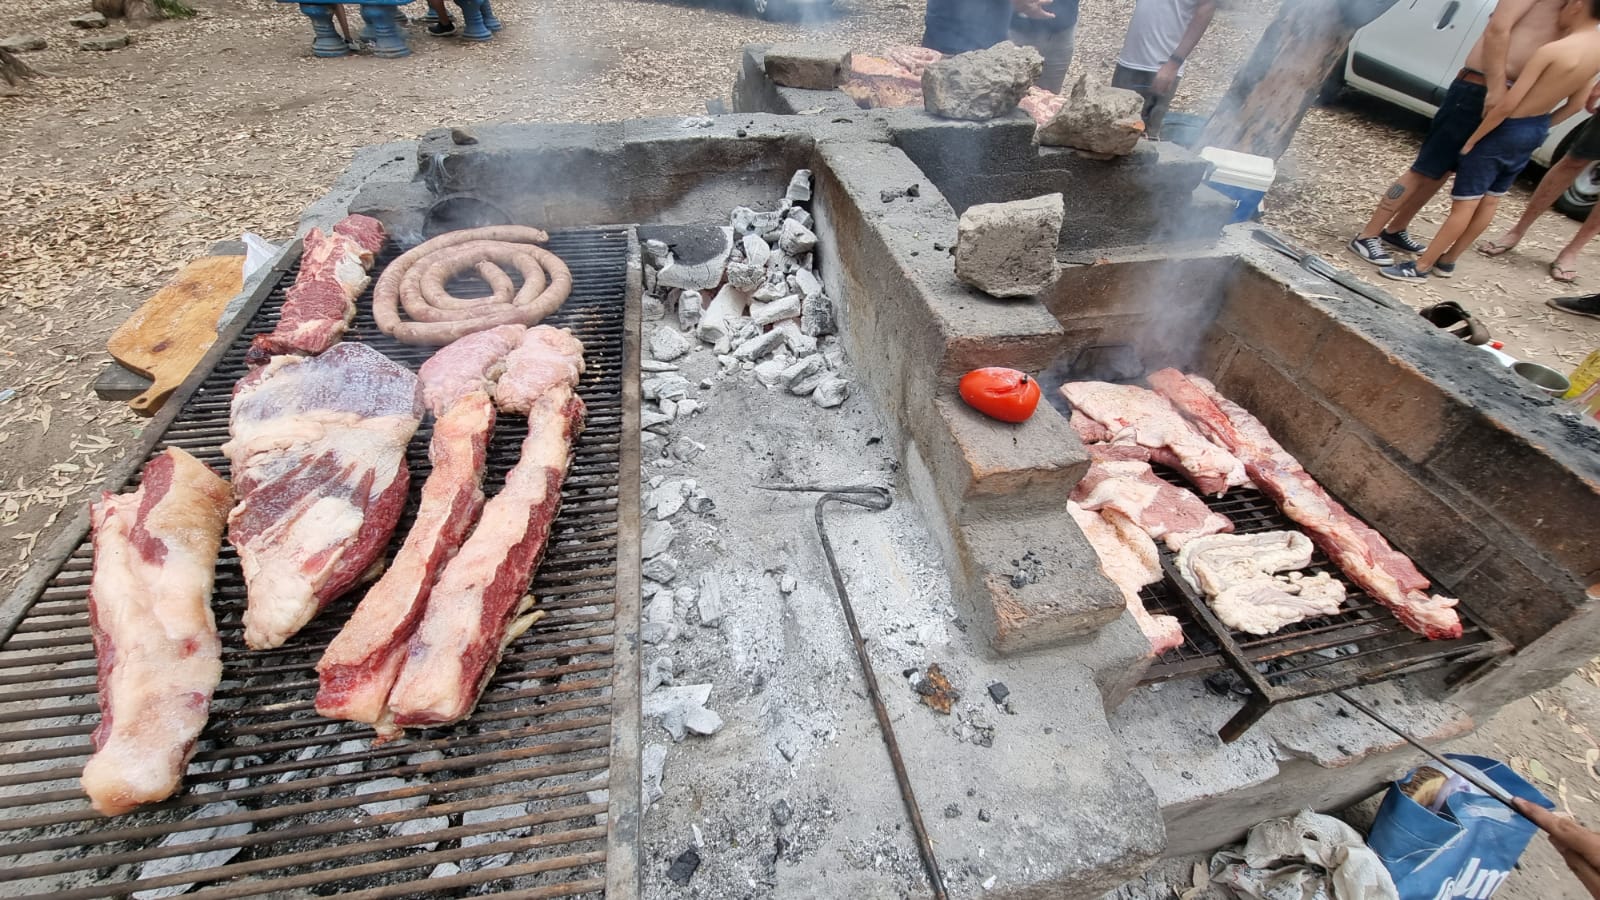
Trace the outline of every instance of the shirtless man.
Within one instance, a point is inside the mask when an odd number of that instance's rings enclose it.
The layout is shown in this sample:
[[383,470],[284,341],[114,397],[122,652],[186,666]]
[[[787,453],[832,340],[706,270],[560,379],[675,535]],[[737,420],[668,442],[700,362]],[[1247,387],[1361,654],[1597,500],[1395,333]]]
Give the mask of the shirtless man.
[[1425,280],[1437,266],[1453,265],[1491,223],[1501,197],[1531,158],[1533,151],[1544,141],[1552,124],[1557,124],[1582,109],[1600,71],[1600,0],[1567,0],[1559,9],[1557,21],[1562,37],[1535,50],[1515,84],[1500,101],[1485,109],[1482,122],[1463,144],[1451,193],[1451,212],[1419,259],[1382,268],[1380,274],[1395,280]]
[[[1416,159],[1409,170],[1389,188],[1366,226],[1347,246],[1355,255],[1378,266],[1391,266],[1396,261],[1387,247],[1417,254],[1426,248],[1406,231],[1412,219],[1441,187],[1446,176],[1455,169],[1461,146],[1481,120],[1484,110],[1498,103],[1537,49],[1558,37],[1557,16],[1564,0],[1499,0],[1484,30],[1440,106]],[[1453,273],[1453,264],[1438,268],[1436,274],[1447,277]]]

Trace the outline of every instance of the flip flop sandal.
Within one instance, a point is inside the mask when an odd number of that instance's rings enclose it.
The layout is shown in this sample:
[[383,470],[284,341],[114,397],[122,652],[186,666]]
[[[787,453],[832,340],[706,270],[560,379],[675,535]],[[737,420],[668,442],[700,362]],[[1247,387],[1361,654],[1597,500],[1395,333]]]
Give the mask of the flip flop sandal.
[[1515,248],[1516,244],[1504,244],[1491,240],[1476,245],[1476,250],[1483,255],[1493,258],[1506,254]]
[[1488,329],[1475,319],[1472,314],[1455,301],[1446,301],[1425,308],[1419,312],[1421,316],[1435,326],[1473,345],[1483,345],[1492,340]]
[[1578,274],[1576,270],[1560,266],[1556,263],[1552,262],[1548,269],[1551,279],[1561,283],[1570,284],[1575,282],[1578,278]]

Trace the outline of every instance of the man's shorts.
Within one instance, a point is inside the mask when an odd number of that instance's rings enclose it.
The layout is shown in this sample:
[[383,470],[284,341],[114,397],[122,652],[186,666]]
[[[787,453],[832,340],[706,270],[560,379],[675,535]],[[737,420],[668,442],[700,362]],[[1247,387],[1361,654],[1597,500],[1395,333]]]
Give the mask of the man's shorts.
[[1533,153],[1548,136],[1550,115],[1539,115],[1506,120],[1481,140],[1471,152],[1461,157],[1451,192],[1452,200],[1473,200],[1486,196],[1500,196],[1508,191],[1515,178],[1529,162]]
[[1486,89],[1483,85],[1467,82],[1457,77],[1452,83],[1432,122],[1411,170],[1429,179],[1441,179],[1456,169],[1462,146],[1482,122]]
[[1578,128],[1576,135],[1565,156],[1580,160],[1595,160],[1600,159],[1600,116],[1592,116],[1585,123]]

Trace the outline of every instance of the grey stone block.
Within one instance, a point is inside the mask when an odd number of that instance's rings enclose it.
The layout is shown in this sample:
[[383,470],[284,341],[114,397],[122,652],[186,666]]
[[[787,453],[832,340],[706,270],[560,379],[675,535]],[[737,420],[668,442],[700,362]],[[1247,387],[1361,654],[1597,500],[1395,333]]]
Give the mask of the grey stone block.
[[1004,203],[974,205],[960,217],[955,259],[955,274],[961,281],[996,297],[1023,297],[1036,295],[1050,285],[1058,274],[1056,249],[1064,213],[1064,200],[1059,192],[1040,197]]
[[98,51],[109,51],[123,48],[129,45],[129,35],[125,32],[116,32],[83,38],[78,41],[79,50]]
[[33,34],[18,34],[0,38],[0,49],[13,53],[17,53],[41,50],[47,48],[47,42],[43,37]]
[[989,120],[1012,112],[1042,70],[1043,60],[1037,51],[1029,47],[1018,47],[1006,40],[991,48],[965,53],[931,64],[925,69],[922,80],[925,107],[928,112],[949,118],[972,120]]
[[830,90],[844,83],[850,68],[851,54],[847,48],[831,44],[788,43],[769,46],[764,55],[764,69],[767,76],[779,86],[816,90]]
[[1070,147],[1100,154],[1125,155],[1135,148],[1143,136],[1142,112],[1144,100],[1134,91],[1098,84],[1090,85],[1086,74],[1077,81],[1067,101],[1053,118],[1038,130],[1038,141],[1044,145]]

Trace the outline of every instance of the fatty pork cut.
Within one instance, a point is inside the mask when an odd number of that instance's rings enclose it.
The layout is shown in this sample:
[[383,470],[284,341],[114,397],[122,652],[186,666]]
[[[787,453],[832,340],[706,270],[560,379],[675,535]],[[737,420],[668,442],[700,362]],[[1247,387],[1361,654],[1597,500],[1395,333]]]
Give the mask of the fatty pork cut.
[[1227,518],[1208,509],[1202,500],[1191,492],[1162,480],[1143,459],[1142,447],[1114,444],[1091,444],[1086,447],[1092,460],[1089,468],[1072,493],[1072,500],[1087,509],[1098,511],[1113,509],[1145,531],[1151,538],[1162,540],[1174,551],[1179,550],[1188,542],[1201,536],[1232,531],[1234,526]]
[[1455,607],[1457,599],[1426,593],[1430,584],[1408,557],[1394,549],[1378,532],[1361,521],[1330,496],[1272,436],[1258,419],[1220,394],[1210,382],[1168,368],[1153,373],[1148,380],[1188,418],[1245,462],[1250,478],[1275,501],[1286,516],[1301,526],[1350,580],[1388,608],[1406,628],[1432,639],[1460,638],[1463,629]]
[[304,237],[300,269],[294,284],[287,290],[278,323],[270,334],[255,336],[246,360],[253,365],[263,364],[274,355],[294,353],[314,355],[323,352],[341,340],[356,311],[355,302],[370,282],[369,271],[386,238],[384,230],[378,219],[352,214],[334,225],[329,233],[313,227]]
[[432,725],[457,721],[470,714],[508,643],[525,627],[517,617],[529,608],[524,596],[542,555],[561,502],[560,492],[585,415],[583,402],[573,390],[583,369],[582,344],[565,331],[541,326],[530,329],[517,349],[511,353],[496,390],[502,411],[526,410],[529,428],[519,458],[500,492],[487,503],[479,523],[456,556],[446,564],[431,593],[388,702],[397,726]]
[[484,505],[483,481],[487,448],[496,413],[488,395],[479,389],[460,398],[435,422],[429,453],[433,469],[423,485],[420,508],[407,539],[382,577],[370,587],[347,623],[331,643],[317,665],[320,680],[315,709],[324,716],[372,724],[386,737],[398,734],[388,715],[387,699],[400,670],[410,640],[424,611],[437,574],[462,544]]
[[1187,544],[1178,555],[1175,567],[1195,591],[1204,595],[1215,613],[1229,628],[1256,635],[1268,635],[1303,619],[1336,614],[1346,598],[1343,585],[1324,572],[1309,576],[1299,571],[1310,564],[1314,547],[1306,536],[1296,531],[1274,531],[1243,535],[1216,535],[1199,538]]
[[222,448],[232,463],[238,502],[229,518],[229,540],[237,548],[247,588],[244,640],[253,650],[277,647],[303,627],[324,606],[365,577],[380,558],[404,506],[409,481],[404,452],[424,413],[416,375],[365,344],[341,343],[317,357],[279,356],[244,377],[236,386],[230,417],[231,438]]
[[1095,512],[1068,500],[1068,510],[1096,552],[1102,573],[1122,591],[1128,608],[1140,628],[1152,645],[1153,653],[1158,655],[1182,645],[1184,640],[1181,626],[1176,617],[1147,612],[1139,595],[1141,587],[1161,581],[1163,576],[1157,548],[1152,539],[1132,522],[1114,510]]
[[1214,443],[1189,423],[1167,399],[1152,391],[1136,386],[1094,381],[1081,381],[1064,384],[1060,390],[1073,407],[1074,426],[1082,436],[1088,424],[1077,420],[1078,413],[1097,423],[1109,433],[1113,442],[1135,444],[1149,450],[1151,462],[1168,465],[1180,471],[1203,495],[1219,495],[1248,481],[1243,464],[1232,453]]
[[442,416],[459,399],[478,390],[493,395],[495,386],[506,366],[506,356],[518,346],[528,329],[524,326],[512,324],[499,326],[462,337],[441,348],[420,367],[418,374],[422,384],[424,403],[437,416]]
[[111,816],[169,797],[177,791],[197,737],[207,721],[211,697],[221,677],[221,645],[210,604],[215,567],[231,497],[228,483],[181,449],[169,448],[145,466],[139,490],[126,495],[105,494],[91,509],[94,554],[89,599],[90,622],[97,660],[100,721],[92,736],[94,751],[82,773],[82,785],[96,811]]

